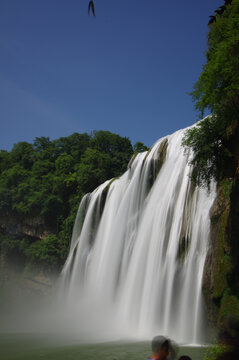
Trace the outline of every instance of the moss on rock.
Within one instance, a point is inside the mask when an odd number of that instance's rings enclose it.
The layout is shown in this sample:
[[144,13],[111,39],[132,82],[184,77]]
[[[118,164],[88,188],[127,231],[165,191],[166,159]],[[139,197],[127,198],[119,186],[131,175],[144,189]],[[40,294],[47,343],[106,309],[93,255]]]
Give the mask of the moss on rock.
[[207,257],[204,271],[203,290],[207,305],[209,320],[215,329],[221,329],[225,327],[225,321],[228,316],[239,316],[239,298],[237,260],[239,251],[238,240],[238,216],[234,216],[239,213],[239,182],[234,178],[225,178],[218,184],[217,191],[217,196],[210,212],[211,222],[211,240]]
[[224,326],[225,322],[230,316],[234,317],[238,317],[239,315],[239,299],[235,296],[230,294],[230,290],[228,288],[224,293],[223,297],[222,298],[218,315],[218,327],[220,327],[220,328]]
[[222,296],[224,291],[228,286],[227,277],[231,270],[231,259],[230,254],[231,250],[226,238],[227,234],[226,230],[228,221],[229,211],[228,206],[220,218],[219,223],[219,234],[215,253],[216,261],[214,261],[214,267],[213,271],[214,275],[214,281],[213,298],[218,298]]

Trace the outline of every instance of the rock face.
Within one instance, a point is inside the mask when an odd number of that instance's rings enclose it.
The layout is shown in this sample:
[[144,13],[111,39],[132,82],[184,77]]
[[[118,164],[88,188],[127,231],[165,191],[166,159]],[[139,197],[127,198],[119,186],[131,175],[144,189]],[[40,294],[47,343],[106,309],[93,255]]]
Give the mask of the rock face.
[[[211,240],[204,270],[203,288],[208,312],[208,317],[214,331],[212,335],[215,335],[216,329],[224,329],[226,319],[230,316],[239,316],[239,232],[239,168],[237,165],[234,171],[235,175],[226,177],[218,184],[217,195],[210,214],[211,222]],[[235,163],[238,164],[238,151],[234,152]]]
[[15,235],[21,237],[26,236],[30,236],[37,239],[42,239],[50,234],[55,231],[54,230],[47,227],[43,218],[39,217],[29,217],[19,218],[15,216],[1,216],[0,219],[0,229],[5,233],[9,235]]
[[211,240],[204,270],[203,290],[205,295],[208,311],[209,319],[213,327],[217,327],[218,317],[218,313],[223,295],[224,291],[228,288],[227,276],[230,271],[230,264],[231,248],[228,237],[228,217],[230,210],[230,200],[225,195],[223,184],[219,184],[217,191],[218,194],[210,213],[211,225]]
[[[18,252],[13,259],[8,257],[2,249],[0,241],[0,292],[5,294],[6,298],[10,297],[14,298],[15,296],[22,298],[29,295],[38,297],[44,295],[50,291],[56,278],[57,274],[44,271],[44,268],[37,265],[35,269],[25,269],[25,262],[20,259]],[[56,230],[54,229],[50,229],[45,223],[43,218],[39,217],[26,217],[22,218],[12,215],[0,216],[0,232],[1,236],[12,236],[17,239],[29,238],[31,243],[32,242],[43,239]],[[0,296],[0,304],[1,306],[2,296]]]

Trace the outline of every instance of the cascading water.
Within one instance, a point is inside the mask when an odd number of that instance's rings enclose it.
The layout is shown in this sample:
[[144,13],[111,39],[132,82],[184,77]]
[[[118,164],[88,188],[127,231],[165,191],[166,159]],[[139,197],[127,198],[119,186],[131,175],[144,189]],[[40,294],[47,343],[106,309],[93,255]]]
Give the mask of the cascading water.
[[150,151],[139,154],[131,160],[127,172],[119,178],[108,181],[83,198],[78,211],[73,233],[70,251],[62,273],[61,288],[61,298],[66,307],[65,312],[79,330],[98,338],[107,339],[127,337],[149,338],[156,334],[167,335],[178,342],[191,343],[202,343],[205,339],[203,300],[201,291],[204,265],[207,252],[210,227],[209,212],[215,196],[214,189],[209,195],[206,190],[192,187],[189,176],[191,170],[189,163],[190,154],[186,154],[181,146],[183,131],[179,131],[174,134],[158,141]]

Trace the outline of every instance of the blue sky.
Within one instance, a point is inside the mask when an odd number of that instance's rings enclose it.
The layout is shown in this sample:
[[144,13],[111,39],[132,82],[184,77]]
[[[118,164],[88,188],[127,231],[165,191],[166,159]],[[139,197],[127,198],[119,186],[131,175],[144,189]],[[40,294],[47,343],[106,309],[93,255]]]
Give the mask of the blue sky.
[[223,0],[173,0],[169,1],[153,0],[95,0],[96,19],[87,14],[88,0],[0,0],[0,7],[0,149],[11,149],[12,145],[19,141],[32,141],[35,137],[48,136],[52,139],[69,135],[74,132],[90,132],[94,130],[107,130],[130,138],[131,142],[141,141],[150,146],[159,138],[192,124],[198,119],[189,93],[200,73],[205,60],[207,25],[209,17],[218,6],[222,5]]

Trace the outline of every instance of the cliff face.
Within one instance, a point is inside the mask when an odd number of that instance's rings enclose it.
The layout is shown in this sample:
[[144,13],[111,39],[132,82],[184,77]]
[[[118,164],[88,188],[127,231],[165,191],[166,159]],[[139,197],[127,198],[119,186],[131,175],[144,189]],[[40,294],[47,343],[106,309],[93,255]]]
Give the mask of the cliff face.
[[0,230],[4,233],[10,235],[14,235],[20,237],[29,236],[36,239],[43,239],[54,231],[54,229],[50,229],[45,223],[44,219],[39,216],[37,217],[22,217],[22,218],[12,215],[10,216],[0,216]]
[[217,196],[210,213],[211,223],[211,239],[210,243],[204,271],[203,290],[205,296],[209,320],[214,330],[224,328],[226,319],[230,316],[239,316],[239,223],[239,139],[237,131],[231,140],[231,148],[233,156],[233,165],[230,170],[230,173],[219,182],[217,189]]
[[[37,297],[48,293],[55,281],[58,274],[59,269],[51,269],[51,272],[43,266],[36,263],[34,267],[26,261],[26,257],[24,253],[26,249],[22,249],[24,242],[29,245],[35,242],[41,241],[56,230],[47,226],[43,218],[39,217],[18,217],[13,214],[9,214],[6,216],[0,216],[0,298],[0,308],[1,308],[6,299],[14,299],[15,297],[24,299],[24,297]],[[4,240],[8,244],[7,249],[3,244]]]

